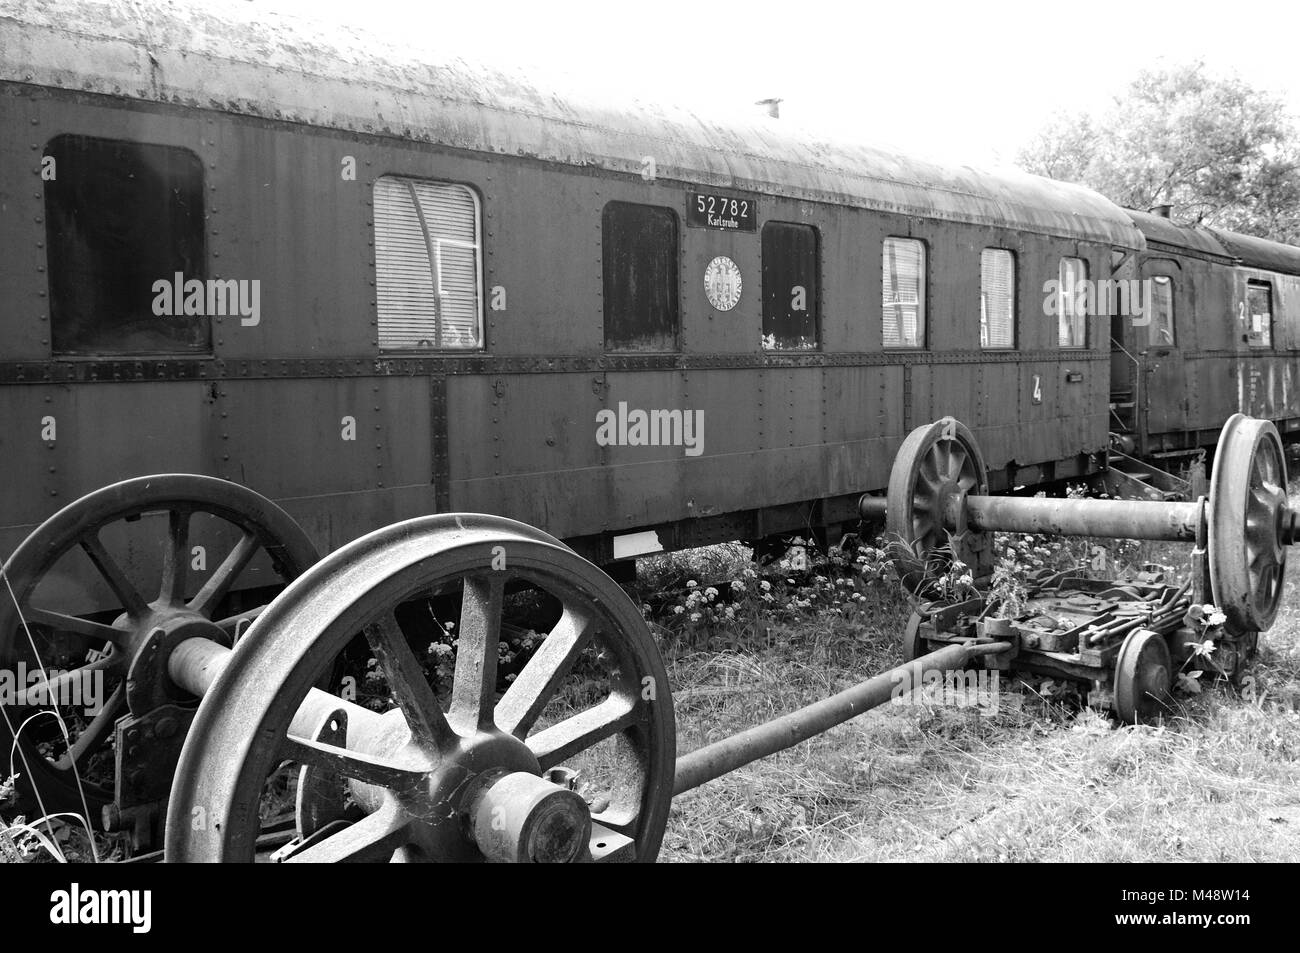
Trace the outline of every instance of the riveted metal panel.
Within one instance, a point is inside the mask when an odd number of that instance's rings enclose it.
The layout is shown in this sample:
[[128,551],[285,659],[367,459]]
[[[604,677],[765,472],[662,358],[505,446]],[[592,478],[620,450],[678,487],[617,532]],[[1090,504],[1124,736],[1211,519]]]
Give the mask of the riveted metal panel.
[[515,374],[478,377],[452,377],[448,379],[448,442],[450,449],[450,507],[454,510],[494,513],[522,520],[560,536],[585,532],[608,511],[608,476],[601,468],[600,448],[596,445],[596,412],[604,406],[601,376],[582,374]]
[[428,381],[414,378],[266,381],[231,381],[220,384],[216,425],[210,436],[216,475],[239,482],[285,504],[295,516],[310,514],[309,532],[322,549],[332,549],[376,527],[369,519],[402,516],[393,504],[373,502],[363,505],[352,499],[369,495],[386,499],[395,488],[415,487],[428,510],[433,508],[431,425]]
[[373,299],[373,234],[370,179],[364,165],[354,178],[343,178],[343,157],[358,154],[351,144],[321,133],[288,135],[273,127],[216,118],[203,118],[201,135],[207,156],[210,211],[210,270],[215,277],[259,281],[259,313],[256,317],[228,316],[213,319],[216,352],[227,359],[280,358],[290,355],[369,355],[377,352]]
[[1090,420],[1096,406],[1093,397],[1092,383],[1098,373],[1106,373],[1108,368],[1089,360],[1087,354],[1081,354],[1077,359],[1064,361],[1057,367],[1058,420],[1063,442],[1060,453],[1055,456],[1070,456],[1091,446],[1089,427]]
[[766,474],[754,465],[754,454],[760,445],[757,406],[760,392],[758,374],[740,370],[689,370],[682,375],[681,392],[682,407],[703,411],[704,435],[701,453],[695,457],[682,453],[680,486],[681,498],[672,506],[685,516],[732,512],[752,508],[767,498]]
[[988,464],[993,467],[1003,467],[1017,455],[1022,443],[1020,368],[1016,364],[1002,363],[981,366],[979,397],[972,425],[977,439]]
[[[199,383],[148,383],[125,385],[103,384],[4,389],[4,443],[14,445],[15,455],[4,454],[6,478],[23,491],[11,490],[0,495],[0,522],[37,522],[81,496],[112,482],[162,472],[211,472],[211,423],[213,403],[207,386]],[[47,416],[53,423],[56,440],[45,443],[39,439]],[[157,413],[164,406],[169,413]]]
[[[686,393],[689,383],[681,372],[631,373],[612,373],[607,374],[608,388],[603,408],[620,420],[627,416],[629,444],[601,446],[600,457],[607,477],[605,502],[610,528],[618,529],[658,522],[663,514],[675,519],[690,515],[693,507],[684,487],[686,467],[685,411],[703,410],[704,420],[704,447],[708,448],[710,418],[718,416],[719,407],[692,407]],[[683,411],[679,443],[664,445],[660,428],[660,445],[631,445],[633,414],[673,411]],[[645,436],[653,429],[647,423]],[[673,437],[671,422],[668,437]],[[693,431],[692,438],[700,436]]]
[[1188,380],[1188,387],[1197,395],[1194,404],[1189,407],[1188,430],[1218,429],[1230,415],[1238,410],[1242,367],[1247,365],[1231,353],[1201,353],[1186,355],[1184,366]]
[[765,431],[761,453],[754,459],[754,468],[766,493],[765,502],[780,503],[817,498],[825,494],[825,462],[822,441],[821,417],[825,409],[822,398],[820,370],[794,370],[786,368],[773,368],[764,375]]
[[895,367],[829,368],[823,372],[825,401],[826,489],[828,495],[866,491],[886,487],[893,458],[906,435],[903,425],[903,368]]
[[[1020,365],[1017,395],[1017,404],[1022,431],[1012,455],[1015,462],[1023,466],[1057,458],[1063,451],[1065,444],[1059,425],[1061,380],[1059,364],[1035,361]],[[1105,446],[1105,432],[1101,446]]]
[[0,143],[0,226],[0,303],[0,330],[4,341],[0,355],[10,361],[41,361],[50,354],[50,333],[44,202],[41,172],[42,148],[53,132],[41,123],[41,104],[48,96],[37,89],[29,96],[13,95],[5,84],[0,83]]
[[[601,355],[603,348],[603,322],[600,308],[601,248],[601,209],[610,196],[606,184],[562,167],[530,165],[526,163],[484,162],[481,169],[466,169],[483,194],[485,286],[489,345],[495,354],[535,356],[540,354]],[[559,242],[537,240],[554,229]]]

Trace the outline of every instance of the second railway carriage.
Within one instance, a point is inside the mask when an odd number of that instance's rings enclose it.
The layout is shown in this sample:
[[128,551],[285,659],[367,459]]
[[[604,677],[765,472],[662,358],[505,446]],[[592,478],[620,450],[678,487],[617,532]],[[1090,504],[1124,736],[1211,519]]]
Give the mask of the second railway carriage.
[[[1128,215],[1090,191],[1033,177],[999,177],[907,159],[882,149],[827,141],[768,119],[724,123],[643,105],[621,108],[560,96],[520,75],[419,58],[233,5],[217,13],[148,2],[7,2],[0,26],[0,550],[8,552],[51,512],[110,482],[157,472],[203,473],[242,483],[282,503],[323,552],[401,518],[446,510],[502,513],[545,529],[602,564],[655,549],[834,527],[855,519],[858,494],[885,486],[895,450],[913,426],[951,413],[970,423],[990,459],[994,488],[1085,475],[1105,465],[1110,358],[1103,318],[1045,304],[1042,289],[1055,279],[1109,276],[1146,243]],[[88,582],[68,584],[87,610],[108,597]],[[154,554],[127,546],[142,572]]]
[[1235,410],[1274,421],[1285,439],[1293,439],[1300,434],[1300,248],[1218,229],[1210,230],[1236,259],[1230,275],[1230,308],[1227,324],[1233,336],[1235,359],[1231,376],[1236,392]]
[[1135,277],[1143,283],[1151,305],[1138,321],[1121,313],[1111,317],[1111,426],[1130,441],[1139,456],[1172,462],[1213,447],[1224,420],[1236,412],[1273,420],[1286,439],[1300,428],[1300,249],[1218,229],[1176,225],[1164,215],[1130,211],[1131,217],[1146,239],[1146,248],[1137,254]]

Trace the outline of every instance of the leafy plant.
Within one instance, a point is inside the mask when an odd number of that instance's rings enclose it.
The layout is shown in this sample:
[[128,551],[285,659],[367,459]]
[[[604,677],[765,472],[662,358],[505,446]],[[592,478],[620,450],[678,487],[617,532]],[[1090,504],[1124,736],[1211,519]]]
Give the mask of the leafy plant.
[[1028,591],[1021,566],[1012,557],[1004,556],[997,563],[991,578],[988,600],[993,607],[993,617],[1004,619],[1017,619],[1025,613],[1028,597]]

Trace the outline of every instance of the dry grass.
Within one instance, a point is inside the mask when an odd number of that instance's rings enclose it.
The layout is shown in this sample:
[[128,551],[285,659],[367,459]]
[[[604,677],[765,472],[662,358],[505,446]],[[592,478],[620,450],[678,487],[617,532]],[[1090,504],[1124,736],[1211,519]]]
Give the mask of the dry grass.
[[[1239,695],[1222,686],[1182,699],[1181,711],[1160,727],[1122,727],[1101,714],[1068,712],[1029,696],[1020,710],[1004,704],[996,715],[965,709],[889,705],[875,710],[805,743],[677,798],[660,859],[670,861],[1284,861],[1300,854],[1300,602],[1293,571],[1280,619],[1262,641],[1250,690]],[[815,615],[801,622],[749,623],[724,652],[693,650],[678,639],[664,640],[676,705],[680,753],[827,696],[899,662],[898,639],[909,611],[903,601],[885,589],[851,619]],[[1181,565],[1185,552],[1172,547],[1163,561]],[[698,556],[687,556],[687,576],[699,569]]]

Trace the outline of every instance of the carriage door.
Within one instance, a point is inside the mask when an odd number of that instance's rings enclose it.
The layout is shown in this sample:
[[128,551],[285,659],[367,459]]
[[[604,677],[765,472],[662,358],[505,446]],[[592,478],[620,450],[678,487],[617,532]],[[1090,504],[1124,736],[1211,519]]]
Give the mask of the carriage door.
[[1141,309],[1128,320],[1133,330],[1132,341],[1141,352],[1145,380],[1140,401],[1146,415],[1146,433],[1152,435],[1185,430],[1188,418],[1187,391],[1183,359],[1177,338],[1177,302],[1186,298],[1180,288],[1182,276],[1176,263],[1168,259],[1151,259],[1143,263],[1140,295]]
[[1130,433],[1137,431],[1136,420],[1137,409],[1135,386],[1137,375],[1137,363],[1133,355],[1130,329],[1127,317],[1120,315],[1112,315],[1110,335],[1111,356],[1110,367],[1110,415],[1108,427],[1111,432]]

